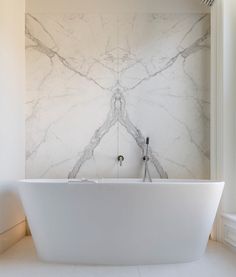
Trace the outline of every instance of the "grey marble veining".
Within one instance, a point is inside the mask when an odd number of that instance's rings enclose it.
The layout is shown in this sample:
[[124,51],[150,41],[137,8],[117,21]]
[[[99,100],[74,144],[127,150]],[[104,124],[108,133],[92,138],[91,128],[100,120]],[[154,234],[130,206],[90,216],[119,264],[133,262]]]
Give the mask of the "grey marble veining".
[[[171,14],[111,15],[69,14],[60,15],[44,14],[26,14],[27,85],[27,154],[27,177],[72,178],[79,177],[141,177],[143,168],[142,157],[144,153],[145,137],[151,136],[151,172],[154,177],[167,178],[207,178],[209,174],[209,82],[209,62],[210,50],[209,39],[210,35],[209,16],[201,14]],[[125,163],[121,169],[116,161],[117,155],[122,153],[125,157]]]
[[[127,131],[134,139],[134,140],[141,149],[142,151],[142,156],[144,156],[145,146],[145,139],[140,130],[135,127],[130,120],[125,106],[125,98],[123,94],[118,86],[112,96],[111,103],[111,109],[107,117],[106,121],[102,124],[100,128],[96,130],[89,144],[85,149],[82,155],[76,163],[71,172],[69,173],[68,178],[76,178],[77,174],[78,174],[81,167],[85,162],[93,156],[94,150],[96,148],[100,141],[106,133],[108,133],[111,127],[118,122],[124,126]],[[151,149],[149,149],[150,160],[154,165],[158,173],[161,178],[168,178],[167,174],[164,170],[160,163],[153,153]]]

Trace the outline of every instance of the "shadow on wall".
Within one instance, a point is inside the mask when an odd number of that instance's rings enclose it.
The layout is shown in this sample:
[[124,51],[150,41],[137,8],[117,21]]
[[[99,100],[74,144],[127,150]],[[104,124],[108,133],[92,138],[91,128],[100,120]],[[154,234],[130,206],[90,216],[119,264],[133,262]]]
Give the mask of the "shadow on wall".
[[2,181],[0,183],[0,254],[7,249],[13,244],[22,238],[25,234],[25,217],[23,208],[19,197],[18,190],[16,182]]

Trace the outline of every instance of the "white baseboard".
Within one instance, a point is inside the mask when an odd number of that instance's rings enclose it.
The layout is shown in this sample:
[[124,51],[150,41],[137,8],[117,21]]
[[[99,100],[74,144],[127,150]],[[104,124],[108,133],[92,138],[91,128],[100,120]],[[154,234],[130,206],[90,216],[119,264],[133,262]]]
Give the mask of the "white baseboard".
[[236,214],[224,214],[222,215],[223,233],[223,242],[233,250],[236,251]]
[[23,221],[18,224],[10,229],[0,234],[0,254],[7,250],[9,248],[24,237],[26,233],[26,223],[27,222]]

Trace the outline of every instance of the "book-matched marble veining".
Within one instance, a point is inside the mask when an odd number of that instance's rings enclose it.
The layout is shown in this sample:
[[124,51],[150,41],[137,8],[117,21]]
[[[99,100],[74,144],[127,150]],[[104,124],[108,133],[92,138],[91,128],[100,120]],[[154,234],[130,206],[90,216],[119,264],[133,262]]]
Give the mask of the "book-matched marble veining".
[[[169,178],[208,178],[210,163],[210,120],[209,116],[210,102],[210,16],[206,14],[79,14],[26,14],[27,111],[26,120],[27,140],[26,144],[27,174],[28,178],[123,177],[141,177],[143,172],[143,158],[146,136],[150,136],[150,170],[153,177]],[[121,168],[116,157],[122,153],[125,159]]]

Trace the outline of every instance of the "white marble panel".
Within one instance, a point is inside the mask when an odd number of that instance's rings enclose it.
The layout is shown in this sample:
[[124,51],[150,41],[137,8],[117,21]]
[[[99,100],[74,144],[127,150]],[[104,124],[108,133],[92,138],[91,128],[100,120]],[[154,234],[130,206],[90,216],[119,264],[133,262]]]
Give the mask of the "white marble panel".
[[[206,14],[77,14],[26,14],[27,112],[26,118],[27,128],[26,154],[28,178],[121,177],[140,177],[143,173],[143,163],[142,159],[146,136],[150,136],[150,170],[153,177],[170,178],[209,178],[210,166],[210,16]],[[116,159],[120,153],[126,158],[121,168]]]

